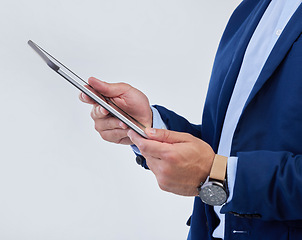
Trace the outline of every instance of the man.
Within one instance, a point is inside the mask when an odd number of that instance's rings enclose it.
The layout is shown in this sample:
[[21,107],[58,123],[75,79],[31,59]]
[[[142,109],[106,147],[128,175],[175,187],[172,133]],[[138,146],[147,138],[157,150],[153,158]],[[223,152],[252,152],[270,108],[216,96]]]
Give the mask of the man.
[[[124,144],[134,144],[138,149],[137,153],[140,164],[154,172],[161,189],[180,195],[195,196],[194,210],[189,222],[191,226],[188,239],[281,239],[302,239],[302,172],[302,36],[302,13],[301,0],[244,0],[233,13],[223,35],[216,55],[204,109],[202,125],[194,125],[175,113],[160,106],[154,106],[150,109],[147,97],[138,90],[124,83],[109,84],[90,77],[89,82],[96,90],[111,98],[123,109],[147,127],[146,133],[150,138],[145,140],[118,120],[110,116],[108,112],[95,104],[91,113],[96,129],[106,141]],[[86,95],[81,95],[81,101],[94,104]]]

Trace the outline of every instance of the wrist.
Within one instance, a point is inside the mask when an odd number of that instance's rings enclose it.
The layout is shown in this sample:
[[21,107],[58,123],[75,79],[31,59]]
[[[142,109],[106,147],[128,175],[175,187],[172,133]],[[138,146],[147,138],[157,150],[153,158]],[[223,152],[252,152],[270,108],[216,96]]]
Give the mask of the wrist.
[[227,162],[228,158],[224,156],[216,154],[213,161],[209,176],[208,177],[205,182],[202,182],[198,188],[199,194],[200,197],[203,202],[209,205],[215,206],[219,206],[223,204],[227,201],[228,195],[227,183],[226,182]]
[[216,155],[213,150],[210,157],[208,172],[208,175],[206,176],[209,176],[211,171],[212,167],[213,166]]
[[209,176],[211,172],[211,171],[214,161],[216,155],[212,149],[211,150],[206,158],[208,160],[204,163],[206,164],[204,167],[205,172],[204,176],[202,180],[202,182],[206,182],[205,181]]

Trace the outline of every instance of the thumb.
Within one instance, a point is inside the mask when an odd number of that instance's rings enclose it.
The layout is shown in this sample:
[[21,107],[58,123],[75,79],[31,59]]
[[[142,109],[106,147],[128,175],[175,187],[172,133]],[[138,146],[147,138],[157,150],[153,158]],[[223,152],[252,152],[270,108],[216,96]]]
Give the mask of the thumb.
[[108,83],[100,80],[93,77],[90,77],[88,81],[89,84],[98,92],[108,97],[116,97],[121,95],[130,89],[131,87],[130,85],[123,83]]
[[177,132],[163,129],[147,128],[146,127],[145,132],[150,139],[162,142],[169,143],[176,143],[187,142],[190,135],[185,133]]

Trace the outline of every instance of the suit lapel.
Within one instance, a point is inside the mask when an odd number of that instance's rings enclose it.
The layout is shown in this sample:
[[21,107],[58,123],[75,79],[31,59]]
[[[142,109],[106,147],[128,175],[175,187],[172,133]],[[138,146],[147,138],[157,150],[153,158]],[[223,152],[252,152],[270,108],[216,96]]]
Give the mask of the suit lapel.
[[252,100],[262,87],[266,81],[270,78],[273,73],[280,64],[290,49],[296,39],[298,38],[302,31],[302,5],[300,5],[283,31],[276,43],[263,68],[259,76],[245,105],[244,110],[245,110],[247,106]]
[[[246,49],[251,38],[260,20],[271,0],[264,0],[266,1],[261,1],[255,6],[248,19],[246,24],[244,25],[245,29],[241,35],[237,37],[234,41],[238,41],[237,49],[236,50],[232,62],[226,75],[220,92],[218,101],[217,118],[216,126],[217,126],[221,129],[216,129],[216,134],[214,142],[218,146],[214,146],[214,148],[218,147],[219,139],[228,105],[238,76],[243,59]],[[239,22],[241,19],[238,19]]]

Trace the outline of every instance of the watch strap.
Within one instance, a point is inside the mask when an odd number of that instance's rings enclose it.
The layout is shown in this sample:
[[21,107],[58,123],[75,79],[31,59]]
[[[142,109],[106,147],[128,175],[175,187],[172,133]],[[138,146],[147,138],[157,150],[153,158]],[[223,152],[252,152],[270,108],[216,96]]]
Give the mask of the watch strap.
[[227,163],[228,157],[227,157],[220,155],[216,154],[213,162],[210,174],[210,179],[214,179],[218,180],[223,181],[225,180],[226,176]]

